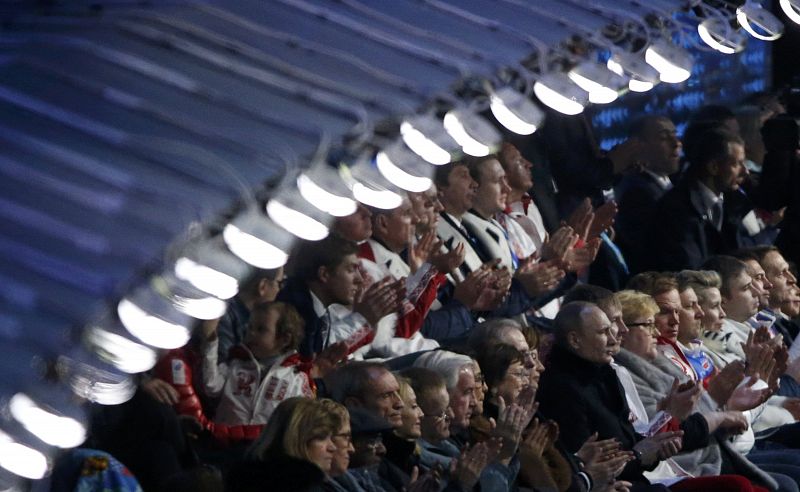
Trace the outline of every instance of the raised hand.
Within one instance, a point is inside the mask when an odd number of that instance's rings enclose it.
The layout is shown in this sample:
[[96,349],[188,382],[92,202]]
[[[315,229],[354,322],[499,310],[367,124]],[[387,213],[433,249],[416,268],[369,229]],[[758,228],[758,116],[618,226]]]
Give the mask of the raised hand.
[[451,467],[451,479],[456,481],[464,490],[472,490],[476,485],[483,470],[491,461],[491,453],[488,445],[485,441],[470,448],[465,449],[457,459],[453,460]]
[[179,401],[179,395],[176,389],[171,385],[165,381],[159,378],[152,378],[143,382],[142,382],[140,386],[142,390],[158,402],[169,405],[176,405]]
[[594,462],[611,455],[621,450],[619,441],[615,439],[610,439],[598,441],[598,435],[595,431],[582,445],[576,454],[584,463]]
[[532,297],[537,297],[554,289],[564,277],[565,272],[561,269],[552,260],[544,262],[528,264],[517,270],[516,277],[521,283],[527,294]]
[[525,428],[525,424],[530,421],[526,409],[515,403],[506,406],[504,400],[500,396],[498,403],[499,410],[497,423],[492,433],[492,437],[498,438],[502,440],[502,447],[499,458],[502,460],[510,460],[514,455],[521,440],[522,433]]
[[353,311],[360,314],[374,327],[381,318],[391,313],[399,311],[402,307],[402,303],[405,296],[405,279],[401,279],[395,280],[388,277],[370,286],[370,288],[360,293],[353,305]]
[[477,309],[479,301],[492,280],[492,276],[489,270],[481,268],[472,272],[461,282],[454,287],[453,298],[463,304],[469,309],[474,311],[480,309]]
[[573,212],[567,220],[567,224],[578,234],[579,239],[586,241],[595,215],[593,209],[590,199],[587,196]]
[[407,251],[407,262],[412,272],[416,272],[424,263],[428,261],[433,252],[435,245],[441,246],[441,242],[436,235],[435,231],[428,231],[415,241],[413,229],[410,234]]
[[312,364],[311,373],[312,378],[322,378],[334,368],[346,359],[349,351],[347,343],[342,341],[330,345],[317,354]]
[[734,390],[727,403],[727,409],[744,411],[753,409],[765,401],[770,396],[770,388],[765,388],[759,390],[752,388],[759,379],[759,374],[757,373],[749,377],[748,383],[740,385]]
[[535,418],[526,435],[520,444],[520,451],[524,453],[528,453],[534,457],[541,458],[546,448],[553,443],[551,431],[546,423],[541,423]]
[[542,261],[554,260],[558,262],[564,261],[567,254],[579,237],[570,226],[564,224],[555,231],[542,245],[540,255]]
[[463,263],[466,253],[465,247],[463,243],[459,243],[455,248],[445,253],[441,252],[441,241],[439,241],[434,244],[434,249],[429,258],[429,262],[440,272],[447,273],[454,271]]
[[679,452],[682,446],[682,441],[683,431],[668,432],[660,433],[639,441],[633,448],[641,454],[641,461],[643,465],[648,466],[653,464],[658,461],[666,459],[673,456]]
[[727,403],[734,391],[744,378],[744,370],[745,366],[742,361],[734,361],[725,366],[710,382],[707,388],[709,394],[719,407],[723,407]]
[[594,210],[595,216],[588,233],[588,238],[590,239],[598,237],[603,232],[609,229],[614,223],[618,208],[616,202],[610,200]]
[[571,247],[568,251],[562,264],[563,270],[570,272],[579,272],[589,267],[596,258],[602,243],[600,238],[595,237],[587,242],[580,248]]
[[669,392],[665,398],[658,403],[658,410],[664,410],[679,421],[682,421],[691,414],[696,403],[702,393],[702,388],[699,384],[692,382],[688,385],[681,385],[676,377]]

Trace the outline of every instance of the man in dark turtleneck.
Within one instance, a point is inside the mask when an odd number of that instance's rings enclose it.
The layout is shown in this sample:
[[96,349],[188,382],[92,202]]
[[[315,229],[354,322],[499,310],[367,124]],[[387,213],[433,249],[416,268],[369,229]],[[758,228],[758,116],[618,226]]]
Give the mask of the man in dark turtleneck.
[[616,345],[611,322],[602,310],[592,303],[578,301],[565,304],[554,321],[556,343],[550,355],[549,365],[542,375],[538,395],[541,413],[559,423],[560,439],[570,452],[576,452],[586,440],[596,432],[599,439],[617,438],[622,449],[632,451],[635,458],[626,465],[618,478],[634,483],[632,490],[664,490],[657,486],[651,485],[642,472],[655,468],[659,461],[677,454],[681,448],[682,432],[663,432],[647,439],[636,433],[630,420],[630,411],[621,385],[611,364]]

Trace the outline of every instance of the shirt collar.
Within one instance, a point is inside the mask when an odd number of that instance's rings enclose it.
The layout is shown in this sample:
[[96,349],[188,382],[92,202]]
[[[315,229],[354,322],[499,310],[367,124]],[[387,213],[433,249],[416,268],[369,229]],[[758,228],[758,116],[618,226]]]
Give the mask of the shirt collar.
[[310,295],[312,300],[313,309],[317,317],[323,316],[327,311],[327,309],[322,302],[313,292],[314,291],[309,290]]
[[669,177],[667,176],[657,174],[652,171],[648,169],[644,169],[643,172],[651,176],[656,182],[663,190],[668,190],[672,188],[672,183]]
[[697,180],[699,195],[703,203],[707,209],[710,209],[719,202],[719,203],[723,203],[723,195],[721,194],[717,195],[709,188],[703,183]]

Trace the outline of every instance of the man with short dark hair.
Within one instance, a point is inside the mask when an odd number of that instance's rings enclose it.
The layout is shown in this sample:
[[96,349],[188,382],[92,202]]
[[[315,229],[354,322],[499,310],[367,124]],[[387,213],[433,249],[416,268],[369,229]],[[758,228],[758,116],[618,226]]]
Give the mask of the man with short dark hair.
[[656,270],[678,270],[698,267],[709,256],[726,252],[737,248],[741,217],[730,214],[724,207],[723,193],[737,190],[748,173],[744,163],[745,155],[743,142],[739,136],[722,130],[715,130],[707,132],[702,141],[698,143],[685,178],[659,201],[654,218],[649,224],[646,247],[648,266]]
[[629,411],[623,389],[611,364],[616,344],[611,323],[600,308],[587,302],[577,301],[563,306],[554,323],[556,343],[550,356],[550,365],[543,375],[539,391],[540,410],[546,416],[554,419],[559,425],[561,439],[569,451],[575,452],[596,432],[598,440],[617,438],[622,449],[632,451],[634,459],[629,461],[618,478],[633,482],[636,488],[649,487],[649,481],[643,476],[643,471],[650,469],[660,460],[671,457],[681,449],[682,432],[663,432],[647,439],[636,433],[629,419]]
[[667,116],[649,115],[636,121],[631,129],[630,137],[642,141],[642,154],[638,157],[643,167],[639,172],[625,174],[615,189],[615,196],[619,204],[619,210],[615,224],[618,235],[617,240],[633,273],[638,272],[643,261],[642,254],[647,254],[643,249],[645,231],[654,218],[657,201],[674,186],[669,176],[678,172],[680,165],[681,140],[677,137],[675,125]]
[[305,337],[299,349],[300,354],[308,358],[339,342],[345,344],[349,353],[372,341],[378,321],[384,316],[399,309],[402,287],[396,283],[387,282],[367,292],[363,292],[363,280],[358,267],[357,245],[333,234],[320,241],[300,243],[288,266],[291,277],[285,288],[278,295],[278,299],[296,307],[305,321]]

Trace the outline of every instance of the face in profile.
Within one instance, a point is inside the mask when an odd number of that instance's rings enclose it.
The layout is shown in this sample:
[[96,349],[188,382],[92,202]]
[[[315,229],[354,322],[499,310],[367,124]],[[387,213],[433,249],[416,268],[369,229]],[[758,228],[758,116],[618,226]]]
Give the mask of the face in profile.
[[409,387],[406,391],[405,397],[403,399],[404,406],[401,413],[402,421],[401,426],[396,429],[395,433],[400,437],[411,440],[418,439],[421,435],[421,420],[424,413],[418,404],[416,396],[413,389]]
[[326,474],[330,473],[334,456],[337,451],[337,448],[333,441],[331,433],[326,435],[311,439],[307,444],[306,448],[306,452],[310,461],[317,465]]
[[702,329],[708,331],[719,331],[722,329],[723,319],[727,316],[722,306],[722,301],[721,294],[718,288],[714,287],[705,289],[703,302],[701,304],[704,314],[701,320]]
[[614,329],[611,322],[603,311],[596,307],[592,307],[583,313],[581,327],[569,334],[569,342],[575,354],[586,361],[601,365],[611,363],[615,354],[616,339],[613,334]]
[[453,412],[453,418],[452,425],[459,428],[467,428],[471,417],[476,407],[475,390],[475,377],[471,365],[462,367],[459,372],[457,386],[450,391],[450,406]]

